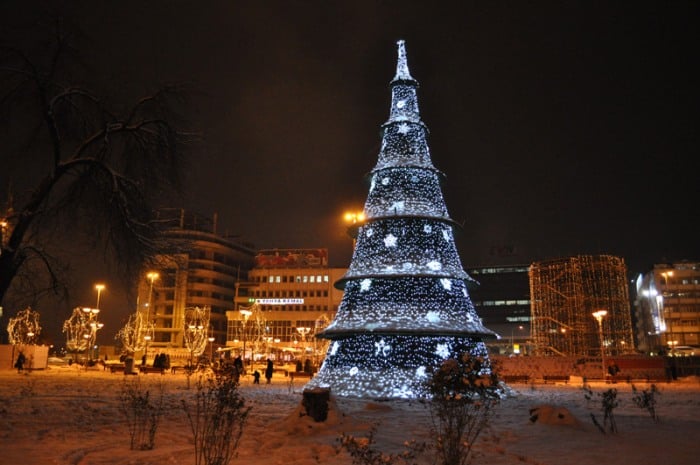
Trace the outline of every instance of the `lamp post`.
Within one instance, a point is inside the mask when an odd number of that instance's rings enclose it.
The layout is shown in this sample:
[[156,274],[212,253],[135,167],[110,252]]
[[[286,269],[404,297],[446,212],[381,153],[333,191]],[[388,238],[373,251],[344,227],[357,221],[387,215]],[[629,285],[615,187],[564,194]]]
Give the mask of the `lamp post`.
[[247,334],[247,322],[252,313],[249,309],[241,309],[240,312],[243,318],[243,363],[245,367],[246,350]]
[[147,309],[146,320],[147,325],[149,321],[150,308],[152,304],[152,297],[153,291],[154,281],[159,278],[159,273],[155,272],[151,272],[147,273],[147,278],[148,278],[150,282],[148,302]]
[[304,342],[304,346],[303,348],[304,352],[304,356],[306,356],[307,348],[307,344],[306,337],[310,331],[312,329],[309,327],[298,327],[296,328]]
[[208,338],[209,346],[209,360],[210,364],[213,364],[213,342],[215,341],[215,337],[213,335],[213,329],[211,325],[210,324],[209,330],[210,328],[210,334]]
[[593,317],[596,319],[598,325],[600,344],[601,354],[601,358],[603,373],[603,380],[607,379],[606,378],[606,374],[605,355],[604,347],[603,324],[603,319],[607,314],[607,310],[599,310],[592,313]]
[[100,308],[100,299],[102,291],[107,287],[103,284],[99,283],[94,286],[97,292],[97,299],[95,308],[98,309]]
[[[515,354],[514,335],[514,328],[511,328],[511,333],[510,344],[512,353]],[[523,326],[519,324],[518,329],[519,331],[523,330]]]
[[[673,338],[673,327],[671,314],[673,312],[670,308],[667,313],[666,298],[665,294],[668,292],[670,298],[669,282],[669,278],[673,276],[673,271],[661,272],[661,274],[664,278],[664,290],[662,302],[663,308],[664,320],[668,320],[667,325],[668,331],[666,337],[666,343],[670,348],[670,356],[673,357],[674,355],[674,348],[675,342]],[[665,317],[668,312],[668,318]]]
[[97,331],[105,325],[97,321],[97,316],[100,311],[98,308],[89,308],[85,307],[81,309],[85,313],[86,319],[86,329],[88,332],[83,336],[87,339],[88,346],[86,350],[87,363],[92,360],[92,353],[96,337]]
[[144,360],[142,364],[142,366],[147,366],[148,356],[147,358],[148,351],[148,347],[150,340],[151,342],[152,336],[148,334],[144,336],[145,345]]
[[348,227],[348,234],[352,237],[353,241],[353,251],[355,247],[358,229],[366,219],[365,215],[363,211],[351,212],[353,211],[349,211],[344,214],[344,220]]

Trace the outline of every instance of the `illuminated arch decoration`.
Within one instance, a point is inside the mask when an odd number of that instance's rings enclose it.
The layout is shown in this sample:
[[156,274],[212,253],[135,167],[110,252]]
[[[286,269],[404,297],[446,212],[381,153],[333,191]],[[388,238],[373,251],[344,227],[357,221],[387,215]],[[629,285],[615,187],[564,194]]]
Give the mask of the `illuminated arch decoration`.
[[381,398],[413,398],[426,396],[425,384],[431,371],[445,360],[467,352],[484,360],[484,375],[491,369],[483,339],[499,337],[482,325],[469,296],[469,288],[477,283],[463,270],[453,237],[454,223],[448,214],[441,188],[442,173],[433,166],[427,141],[427,128],[420,118],[417,96],[418,83],[409,73],[404,42],[399,40],[396,75],[391,82],[392,99],[389,119],[382,127],[382,142],[377,164],[370,174],[370,189],[364,208],[365,219],[359,226],[352,260],[346,275],[335,284],[345,292],[335,319],[316,336],[330,340],[327,355],[317,375],[307,384],[308,388],[329,387],[335,396]]

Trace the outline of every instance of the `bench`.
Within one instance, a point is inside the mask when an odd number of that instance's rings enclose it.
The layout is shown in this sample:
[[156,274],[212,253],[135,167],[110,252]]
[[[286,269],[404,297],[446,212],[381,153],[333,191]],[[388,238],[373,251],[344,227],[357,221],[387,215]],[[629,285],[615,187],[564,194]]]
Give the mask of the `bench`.
[[568,384],[569,380],[569,376],[567,375],[546,375],[543,377],[545,385],[551,382],[552,383],[563,382],[567,384]]
[[305,372],[301,371],[303,372],[289,372],[289,377],[290,377],[292,381],[297,377],[302,378],[307,378],[311,379],[313,377],[313,373]]
[[119,371],[123,372],[125,368],[125,364],[105,364],[104,369],[105,370],[109,369],[111,373],[115,373],[115,372]]
[[164,374],[165,370],[165,369],[160,367],[146,366],[139,366],[139,372],[142,373],[146,374],[151,373],[157,373]]
[[504,375],[503,378],[504,382],[509,383],[528,383],[530,379],[530,375]]

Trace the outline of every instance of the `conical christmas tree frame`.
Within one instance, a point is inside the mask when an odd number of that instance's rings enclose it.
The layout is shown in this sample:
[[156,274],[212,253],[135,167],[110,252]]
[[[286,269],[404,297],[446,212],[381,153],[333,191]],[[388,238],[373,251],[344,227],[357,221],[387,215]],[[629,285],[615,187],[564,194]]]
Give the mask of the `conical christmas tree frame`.
[[469,296],[468,286],[474,283],[462,267],[453,236],[454,223],[448,214],[440,184],[443,174],[433,166],[427,141],[427,128],[420,118],[417,96],[418,82],[409,74],[404,41],[399,41],[396,75],[391,82],[392,97],[389,120],[383,125],[382,143],[377,164],[370,173],[370,188],[364,209],[365,221],[358,226],[354,253],[347,274],[335,285],[345,291],[335,319],[318,337],[330,339],[331,343],[322,367],[306,387],[330,387],[334,395],[350,397],[387,398],[412,398],[425,396],[428,374],[446,359],[468,353],[483,358],[485,370],[489,370],[488,355],[483,339],[498,337],[482,325]]

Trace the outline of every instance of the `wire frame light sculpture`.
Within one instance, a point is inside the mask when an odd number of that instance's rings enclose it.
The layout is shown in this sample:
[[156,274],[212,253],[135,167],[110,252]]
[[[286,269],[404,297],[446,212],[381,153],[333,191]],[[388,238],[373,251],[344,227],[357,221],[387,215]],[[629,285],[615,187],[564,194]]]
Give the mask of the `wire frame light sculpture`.
[[137,311],[133,314],[131,314],[125,326],[120,329],[115,338],[119,340],[126,351],[134,353],[144,349],[148,338],[153,336],[154,325],[146,320],[143,314]]
[[63,324],[62,332],[66,334],[66,347],[69,352],[75,354],[79,352],[85,351],[90,343],[90,328],[88,325],[89,319],[87,314],[79,307],[75,307],[71,315]]
[[7,329],[10,344],[20,346],[32,344],[35,339],[41,332],[41,327],[39,323],[40,314],[29,307],[18,312],[15,317],[9,319]]
[[[251,361],[255,359],[256,354],[260,354],[266,352],[274,339],[271,337],[264,313],[260,306],[257,302],[248,307],[241,307],[239,323],[236,330],[236,335],[238,340],[244,342],[242,351],[251,354]],[[245,359],[247,355],[242,356]]]
[[198,307],[189,307],[185,309],[184,328],[184,342],[192,357],[197,357],[201,355],[206,348],[208,341],[208,331],[210,316],[210,307],[206,306],[202,308]]

